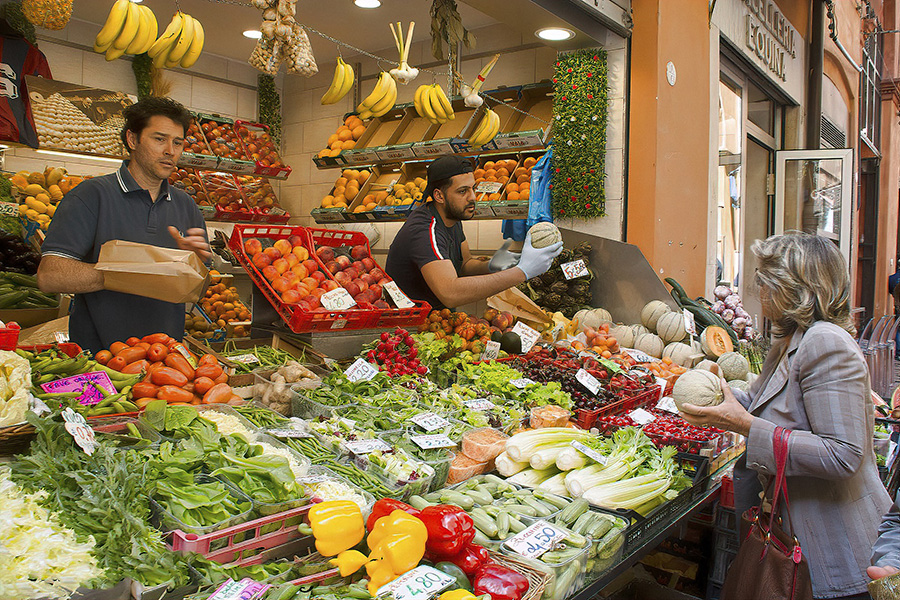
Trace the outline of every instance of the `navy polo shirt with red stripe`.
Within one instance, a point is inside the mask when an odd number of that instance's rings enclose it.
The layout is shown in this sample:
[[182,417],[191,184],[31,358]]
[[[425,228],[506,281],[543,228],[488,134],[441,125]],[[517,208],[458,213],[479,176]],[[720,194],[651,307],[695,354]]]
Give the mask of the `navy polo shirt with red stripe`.
[[[176,249],[177,244],[168,231],[168,226],[175,226],[183,235],[190,228],[205,228],[204,220],[195,202],[184,192],[168,185],[164,179],[156,202],[151,200],[150,193],[139,185],[128,170],[126,160],[116,172],[84,181],[65,196],[58,206],[42,247],[42,256],[59,256],[93,264],[97,262],[102,244],[111,240],[122,240]],[[131,294],[104,290],[76,295],[69,323],[70,340],[95,353],[110,346],[113,342],[160,332],[181,340],[184,333],[184,304],[167,302]]]
[[429,287],[421,272],[423,266],[435,260],[450,260],[460,276],[463,262],[461,244],[466,240],[461,222],[457,222],[451,227],[447,228],[433,204],[429,203],[412,211],[392,242],[386,263],[386,272],[398,285],[405,294],[415,300],[426,301],[435,309],[445,308]]

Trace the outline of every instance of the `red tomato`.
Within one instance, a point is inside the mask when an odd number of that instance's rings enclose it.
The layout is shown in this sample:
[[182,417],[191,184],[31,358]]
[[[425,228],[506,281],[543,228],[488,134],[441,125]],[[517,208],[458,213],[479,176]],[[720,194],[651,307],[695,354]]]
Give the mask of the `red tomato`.
[[179,352],[173,352],[166,356],[164,361],[167,366],[177,370],[184,374],[188,380],[193,380],[195,376],[195,371],[184,357]]
[[173,385],[164,385],[159,388],[157,395],[158,399],[164,400],[168,403],[178,402],[189,403],[194,399],[194,393]]
[[180,388],[189,382],[186,376],[178,370],[163,366],[153,371],[151,375],[151,380],[155,385],[166,386],[176,386]]
[[139,374],[145,371],[149,368],[150,364],[147,360],[138,360],[128,364],[121,372],[127,374]]
[[148,398],[156,398],[159,390],[159,387],[151,383],[139,382],[133,386],[132,391],[133,396],[135,399]]
[[162,342],[155,342],[150,347],[147,353],[147,358],[153,362],[160,362],[164,361],[168,354],[168,349]]
[[194,390],[197,394],[204,395],[209,389],[215,385],[215,382],[211,379],[207,377],[197,377],[194,381]]
[[202,400],[204,404],[223,403],[227,403],[233,394],[232,388],[227,383],[219,383],[210,388],[204,395]]
[[128,364],[125,359],[119,356],[116,356],[109,360],[106,366],[111,369],[121,372]]
[[141,339],[136,337],[131,337],[127,339],[125,343],[129,346],[133,346],[132,347],[141,342]]
[[113,354],[108,350],[102,350],[95,355],[95,360],[102,365],[106,365],[113,356]]
[[116,357],[120,357],[125,360],[126,364],[130,364],[133,362],[145,359],[147,355],[147,350],[140,347],[131,347],[123,350],[116,354]]

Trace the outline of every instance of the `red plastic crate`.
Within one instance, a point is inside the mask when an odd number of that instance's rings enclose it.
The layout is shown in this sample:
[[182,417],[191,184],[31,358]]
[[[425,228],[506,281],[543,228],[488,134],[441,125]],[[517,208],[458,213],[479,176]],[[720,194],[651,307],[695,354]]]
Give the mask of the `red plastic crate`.
[[16,349],[20,332],[21,330],[17,328],[0,328],[0,350],[13,351]]
[[284,303],[280,296],[255,266],[244,252],[244,238],[255,237],[266,238],[274,240],[285,239],[295,234],[308,241],[304,245],[310,252],[310,257],[317,262],[330,279],[330,274],[316,257],[314,250],[311,246],[306,228],[300,227],[261,225],[236,225],[229,241],[230,248],[250,277],[280,315],[291,330],[296,333],[372,328],[379,315],[379,310],[353,309],[342,311],[329,311],[325,310],[305,311],[298,306]]
[[256,164],[255,174],[258,175],[280,179],[286,179],[290,175],[292,171],[291,167],[284,165],[282,160],[276,149],[274,148],[276,160],[283,163],[277,166],[265,165],[259,160],[253,157],[253,152],[251,152],[246,141],[244,139],[247,135],[266,142],[271,142],[271,138],[268,125],[240,120],[234,122],[234,129],[245,156]]
[[727,474],[722,477],[721,482],[719,502],[722,508],[734,509],[734,487],[732,475]]
[[590,429],[599,418],[607,416],[621,415],[649,405],[655,405],[659,398],[659,388],[655,386],[631,398],[627,398],[607,405],[598,409],[593,410],[575,409],[575,423],[580,427],[584,429]]
[[[189,534],[177,529],[171,532],[170,548],[174,551],[184,553],[197,553],[212,561],[231,566],[245,566],[259,563],[263,559],[260,551],[270,549],[296,539],[303,537],[298,530],[297,524],[288,524],[290,520],[306,515],[312,504],[263,517],[204,535]],[[224,542],[223,546],[210,550],[211,546],[217,542]],[[266,533],[262,533],[262,528],[273,528]]]
[[38,353],[54,348],[70,357],[75,357],[83,350],[78,344],[65,342],[67,343],[33,345],[24,345],[16,347],[29,352]]

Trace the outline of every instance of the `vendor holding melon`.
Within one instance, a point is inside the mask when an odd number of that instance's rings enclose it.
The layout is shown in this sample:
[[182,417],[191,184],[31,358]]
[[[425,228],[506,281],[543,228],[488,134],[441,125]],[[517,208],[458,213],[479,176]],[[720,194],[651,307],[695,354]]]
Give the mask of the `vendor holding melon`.
[[775,339],[759,376],[747,392],[730,388],[716,377],[686,377],[700,372],[691,371],[678,380],[672,394],[684,418],[692,424],[713,426],[747,436],[746,452],[734,469],[735,505],[738,515],[760,503],[761,479],[769,479],[776,471],[773,442],[776,426],[791,431],[785,474],[791,506],[791,525],[808,561],[814,598],[838,598],[867,596],[867,569],[881,518],[892,504],[879,476],[873,448],[874,411],[866,362],[854,338],[850,316],[848,267],[836,246],[829,239],[802,233],[790,233],[755,242],[752,249],[759,263],[755,279],[764,316],[771,322]]
[[[411,299],[429,302],[433,308],[456,307],[482,300],[546,272],[563,246],[558,230],[552,224],[542,223],[535,225],[528,233],[521,254],[509,252],[509,242],[496,252],[490,261],[473,257],[470,253],[461,222],[472,219],[475,215],[474,168],[468,159],[455,156],[444,156],[432,162],[427,169],[428,183],[423,195],[429,201],[411,213],[391,244],[386,264],[386,272]],[[547,228],[549,232],[542,233],[532,244],[532,231],[536,228]]]

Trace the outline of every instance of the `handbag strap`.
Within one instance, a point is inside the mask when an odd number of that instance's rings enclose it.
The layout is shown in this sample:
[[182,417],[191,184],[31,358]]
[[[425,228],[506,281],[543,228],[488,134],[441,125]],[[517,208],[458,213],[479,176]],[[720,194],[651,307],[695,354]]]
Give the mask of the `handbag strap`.
[[779,499],[783,496],[785,512],[787,516],[788,531],[789,535],[793,536],[793,528],[792,524],[785,472],[789,449],[789,445],[790,431],[781,427],[776,427],[773,443],[776,465],[776,475],[772,500],[772,506],[768,531],[771,531],[777,511]]

